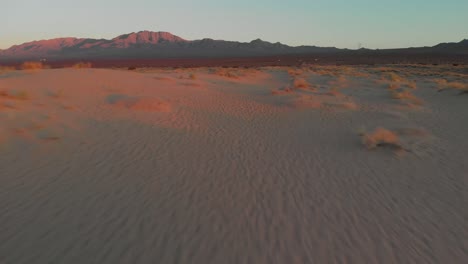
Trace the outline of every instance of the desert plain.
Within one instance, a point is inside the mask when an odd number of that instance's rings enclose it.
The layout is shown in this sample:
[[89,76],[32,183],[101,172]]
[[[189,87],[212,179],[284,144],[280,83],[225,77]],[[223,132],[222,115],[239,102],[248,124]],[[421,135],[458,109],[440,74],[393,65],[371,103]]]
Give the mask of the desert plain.
[[86,67],[18,70],[3,68],[0,74],[0,263],[365,263],[468,263],[468,65],[380,65],[334,66],[304,65],[299,67],[174,68],[100,69]]

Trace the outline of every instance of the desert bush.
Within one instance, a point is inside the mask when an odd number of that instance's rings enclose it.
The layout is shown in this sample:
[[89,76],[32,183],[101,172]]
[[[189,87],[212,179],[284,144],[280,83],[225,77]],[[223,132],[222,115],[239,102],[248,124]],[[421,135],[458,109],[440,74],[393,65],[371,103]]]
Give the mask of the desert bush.
[[209,71],[219,76],[231,78],[237,78],[239,77],[238,74],[235,73],[231,71],[226,68],[223,67],[223,68],[212,69]]
[[75,64],[71,67],[75,69],[91,68],[92,68],[92,64],[89,62],[79,62]]
[[468,84],[466,83],[459,82],[453,81],[455,82],[450,82],[445,79],[434,79],[436,80],[432,80],[440,87],[438,87],[438,91],[442,91],[448,89],[453,89],[461,91],[461,93],[468,93]]
[[343,94],[336,89],[331,89],[331,90],[325,93],[324,94],[328,96],[330,96],[337,97],[342,95]]
[[306,89],[310,87],[309,83],[304,79],[302,78],[298,78],[294,79],[294,80],[293,84],[295,88]]
[[3,73],[13,71],[15,70],[15,68],[10,66],[0,66],[0,73]]
[[37,70],[44,69],[44,66],[42,62],[35,62],[31,61],[29,62],[25,62],[21,65],[21,69],[26,70]]
[[399,91],[393,90],[391,93],[392,98],[394,99],[407,100],[415,104],[420,105],[424,102],[423,101],[412,94],[411,92],[407,91]]
[[289,75],[293,76],[297,76],[302,74],[303,72],[303,70],[299,69],[288,69],[288,71],[287,71]]
[[196,79],[196,75],[192,73],[189,75],[189,79],[195,80]]
[[374,149],[378,147],[388,146],[394,148],[399,149],[403,149],[399,138],[397,133],[381,127],[377,127],[374,131],[370,133],[364,132],[361,133],[362,142],[364,146],[368,149]]
[[412,89],[417,89],[417,85],[416,82],[412,81],[408,81],[406,84],[406,86]]
[[288,94],[293,92],[293,88],[292,90],[289,86],[287,86],[282,89],[276,89],[271,91],[272,95],[281,95]]
[[400,88],[400,84],[396,83],[389,83],[388,88],[390,90],[394,90]]
[[397,74],[393,72],[389,72],[385,74],[386,79],[387,79],[394,82],[403,82],[404,79],[400,76]]

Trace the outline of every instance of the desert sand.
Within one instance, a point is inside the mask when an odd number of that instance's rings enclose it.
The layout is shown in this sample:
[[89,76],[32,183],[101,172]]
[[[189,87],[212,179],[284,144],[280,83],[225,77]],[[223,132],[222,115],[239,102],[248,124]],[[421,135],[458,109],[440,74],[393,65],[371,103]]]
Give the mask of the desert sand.
[[20,71],[5,68],[0,75],[0,263],[380,263],[468,263],[468,67],[447,65],[434,66],[412,65],[388,66],[305,66],[299,67],[159,69],[51,69]]

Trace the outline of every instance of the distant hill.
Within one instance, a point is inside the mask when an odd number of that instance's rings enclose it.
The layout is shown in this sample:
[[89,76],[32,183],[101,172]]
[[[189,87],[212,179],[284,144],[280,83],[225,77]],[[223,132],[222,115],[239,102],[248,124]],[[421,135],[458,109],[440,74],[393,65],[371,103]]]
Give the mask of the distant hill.
[[413,54],[429,53],[452,54],[468,54],[468,39],[457,43],[442,43],[432,47],[379,50],[362,49],[356,50],[340,49],[333,47],[299,46],[293,47],[279,43],[272,43],[258,39],[247,43],[241,42],[206,39],[189,41],[167,32],[140,31],[140,32],[121,35],[112,39],[62,38],[35,41],[13,46],[5,50],[0,50],[0,60],[15,60],[46,59],[50,60],[71,59],[106,59],[115,58],[119,59],[126,58],[174,58],[191,57],[195,58],[206,57],[240,57],[286,55],[340,54],[380,54],[390,53]]

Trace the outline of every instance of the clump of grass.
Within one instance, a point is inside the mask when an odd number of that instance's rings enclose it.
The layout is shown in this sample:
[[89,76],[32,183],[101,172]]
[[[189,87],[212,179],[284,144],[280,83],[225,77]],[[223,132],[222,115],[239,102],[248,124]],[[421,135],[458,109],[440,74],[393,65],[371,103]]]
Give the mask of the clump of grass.
[[423,101],[412,94],[411,92],[407,91],[397,91],[395,90],[391,92],[391,95],[393,99],[406,100],[417,105],[422,105],[423,103]]
[[394,90],[400,88],[400,84],[394,83],[389,83],[388,88],[390,90]]
[[239,77],[238,74],[237,74],[232,71],[231,71],[227,68],[219,68],[215,69],[212,69],[209,71],[219,76],[224,77],[233,78],[237,78]]
[[417,89],[417,85],[416,82],[412,81],[408,81],[406,84],[407,87],[411,89]]
[[346,77],[342,75],[340,75],[335,77],[337,78],[329,82],[329,85],[338,88],[344,88],[348,86],[348,81]]
[[299,69],[288,69],[288,71],[287,71],[289,75],[294,76],[298,76],[302,74],[303,72],[303,70]]
[[9,72],[16,70],[14,67],[6,66],[0,66],[0,73],[4,73]]
[[189,79],[194,80],[197,78],[195,74],[191,73],[189,76]]
[[400,76],[397,74],[393,72],[388,72],[385,77],[389,80],[395,82],[402,82],[404,79]]
[[373,132],[368,133],[364,131],[360,133],[362,140],[362,144],[368,149],[375,149],[378,147],[390,147],[397,150],[404,150],[400,140],[398,134],[390,130],[381,127],[377,127]]
[[286,86],[286,87],[282,89],[278,89],[274,90],[271,91],[272,95],[281,95],[288,94],[293,92],[293,88],[292,90],[289,86]]
[[293,83],[294,87],[300,89],[306,89],[310,87],[309,83],[304,79],[302,78],[296,78]]
[[79,69],[92,68],[92,64],[89,62],[79,62],[75,64],[72,67],[72,68],[77,69]]
[[25,62],[21,65],[21,69],[26,70],[38,70],[46,68],[42,62],[38,62],[30,61],[29,62]]
[[331,90],[325,93],[325,95],[337,97],[343,94],[336,89],[331,89]]
[[438,89],[439,92],[444,90],[451,89],[459,90],[461,95],[462,94],[468,93],[468,84],[466,83],[458,82],[456,81],[450,82],[445,79],[435,79],[434,82],[439,86]]

